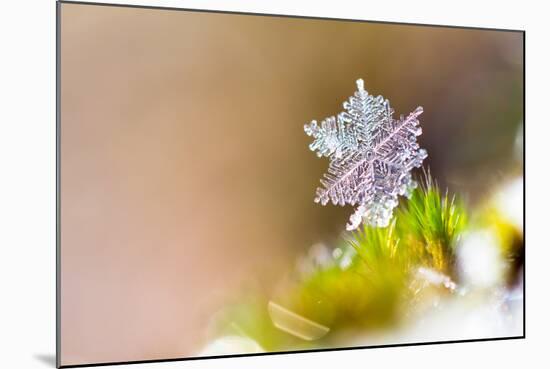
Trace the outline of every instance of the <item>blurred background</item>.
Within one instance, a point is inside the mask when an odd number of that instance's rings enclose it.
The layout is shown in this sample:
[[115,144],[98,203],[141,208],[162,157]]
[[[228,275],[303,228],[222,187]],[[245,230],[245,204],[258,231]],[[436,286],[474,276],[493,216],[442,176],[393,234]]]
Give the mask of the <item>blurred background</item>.
[[422,105],[420,145],[429,151],[425,163],[441,187],[460,194],[471,207],[495,193],[495,187],[522,176],[523,34],[512,32],[401,25],[96,6],[65,3],[61,5],[61,355],[62,365],[100,362],[170,358],[195,355],[207,343],[210,320],[231,297],[248,290],[269,290],[294,261],[314,244],[334,242],[340,235],[352,209],[313,204],[314,191],[328,163],[308,150],[309,139],[302,128],[314,118],[319,121],[342,110],[342,102],[355,91],[355,79],[363,78],[368,92],[388,98],[397,114],[407,114]]

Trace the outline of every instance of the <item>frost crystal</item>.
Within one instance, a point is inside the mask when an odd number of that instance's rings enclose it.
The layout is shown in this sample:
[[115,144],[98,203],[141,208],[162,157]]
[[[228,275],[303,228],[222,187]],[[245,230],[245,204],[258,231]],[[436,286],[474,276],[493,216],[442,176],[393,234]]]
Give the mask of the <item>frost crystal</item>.
[[321,182],[322,186],[316,190],[315,202],[325,205],[330,201],[335,205],[352,205],[357,207],[346,228],[350,230],[356,229],[362,222],[375,227],[386,227],[392,217],[393,209],[398,205],[398,195],[409,195],[416,185],[409,172],[415,167],[420,167],[427,154],[426,150],[419,148],[417,138],[422,132],[417,118],[423,111],[422,107],[418,107],[406,117],[401,116],[397,121],[392,116],[394,111],[390,106],[389,101],[381,96],[373,97],[364,88],[363,79],[356,81],[358,91],[343,104],[345,110],[337,115],[327,118],[318,125],[315,120],[304,126],[305,133],[315,140],[308,146],[320,157],[328,157],[330,161],[328,170]]

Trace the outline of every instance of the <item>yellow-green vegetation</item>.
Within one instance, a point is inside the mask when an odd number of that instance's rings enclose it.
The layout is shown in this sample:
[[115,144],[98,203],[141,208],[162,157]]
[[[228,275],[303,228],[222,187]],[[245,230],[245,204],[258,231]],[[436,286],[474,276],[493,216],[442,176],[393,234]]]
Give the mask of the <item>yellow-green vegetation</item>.
[[[442,192],[426,174],[425,179],[408,200],[403,200],[389,226],[384,228],[364,226],[356,231],[344,234],[331,261],[318,266],[307,274],[298,276],[268,297],[259,297],[229,309],[223,320],[224,328],[230,327],[236,333],[245,335],[255,340],[266,350],[272,351],[291,350],[333,346],[339,335],[354,331],[364,336],[379,329],[399,323],[415,300],[418,289],[413,288],[418,277],[418,270],[428,270],[454,281],[457,275],[456,256],[457,244],[467,225],[468,220],[464,204],[454,196]],[[303,335],[281,330],[267,310],[270,301],[282,306],[281,311],[289,310],[291,317],[283,325],[294,319],[313,322],[329,332],[313,340],[304,339]],[[513,244],[516,236],[508,232],[509,228],[503,226],[493,218],[486,216],[485,221],[498,228],[504,244]],[[504,251],[510,254],[518,251],[514,249]]]
[[410,256],[416,264],[420,264],[451,276],[455,276],[455,249],[461,233],[465,228],[467,219],[463,203],[454,196],[450,197],[448,193],[442,194],[438,186],[433,181],[429,175],[425,175],[425,179],[421,184],[420,188],[414,191],[410,200],[398,209],[396,217],[398,221],[398,232],[400,237],[407,246]]
[[408,251],[400,241],[396,233],[396,224],[395,219],[387,228],[373,228],[366,226],[352,234],[343,247],[352,247],[355,252],[347,265],[342,266],[343,256],[330,265],[319,269],[306,278],[299,284],[288,302],[298,313],[333,328],[350,326],[359,327],[374,327],[385,324],[394,317],[402,294],[406,289],[406,281],[410,266]]

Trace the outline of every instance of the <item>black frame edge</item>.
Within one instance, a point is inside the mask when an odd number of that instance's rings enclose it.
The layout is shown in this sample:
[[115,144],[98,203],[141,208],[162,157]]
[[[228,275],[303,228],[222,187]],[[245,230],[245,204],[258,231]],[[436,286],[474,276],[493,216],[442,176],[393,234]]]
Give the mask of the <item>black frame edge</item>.
[[524,32],[524,30],[518,29],[494,28],[489,27],[467,26],[445,25],[439,24],[417,23],[361,19],[343,18],[338,18],[315,16],[265,13],[260,13],[240,11],[235,11],[208,9],[188,8],[171,7],[165,6],[140,5],[117,3],[105,3],[89,1],[56,0],[64,4],[87,5],[92,6],[115,7],[156,10],[179,11],[206,13],[257,16],[269,17],[288,18],[316,20],[333,21],[342,21],[368,23],[393,25],[404,26],[416,26],[442,28],[451,28],[458,29],[491,31],[510,32]]
[[55,53],[56,57],[55,67],[56,65],[56,109],[55,107],[56,120],[56,174],[56,257],[56,333],[55,332],[56,339],[55,360],[57,369],[61,367],[61,252],[60,248],[61,234],[61,194],[60,190],[61,182],[60,170],[61,146],[61,124],[60,120],[61,116],[61,28],[61,2],[56,0],[55,5],[56,20],[55,25],[56,49]]
[[156,359],[148,360],[142,360],[119,362],[105,362],[85,364],[75,364],[63,365],[58,368],[78,368],[93,367],[113,365],[145,364],[154,363],[179,362],[187,361],[235,358],[293,354],[306,354],[324,352],[345,351],[371,349],[390,348],[394,348],[443,344],[469,343],[524,339],[524,335],[520,336],[471,339],[431,342],[421,342],[381,345],[344,347],[302,350],[266,352],[258,353],[233,354],[229,355],[199,356],[195,356],[183,358]]

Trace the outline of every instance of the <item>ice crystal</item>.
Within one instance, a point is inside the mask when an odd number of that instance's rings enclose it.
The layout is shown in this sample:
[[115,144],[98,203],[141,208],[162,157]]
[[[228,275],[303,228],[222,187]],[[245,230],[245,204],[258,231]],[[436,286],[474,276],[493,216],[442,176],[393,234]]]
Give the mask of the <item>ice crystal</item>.
[[355,229],[363,222],[374,227],[384,227],[388,225],[398,201],[398,195],[409,196],[416,183],[412,178],[410,172],[415,167],[420,167],[427,154],[426,150],[420,148],[417,142],[417,136],[421,135],[422,131],[419,125],[418,117],[423,111],[422,107],[418,107],[406,117],[402,116],[397,120],[392,117],[394,112],[388,101],[381,96],[370,95],[364,88],[363,79],[356,80],[357,90],[343,105],[344,111],[337,115],[327,118],[318,125],[315,120],[304,126],[305,133],[315,140],[308,146],[320,157],[328,157],[330,162],[328,170],[321,181],[322,187],[317,188],[315,202],[325,205],[330,201],[335,205],[352,205],[357,207],[346,227],[349,231]]

